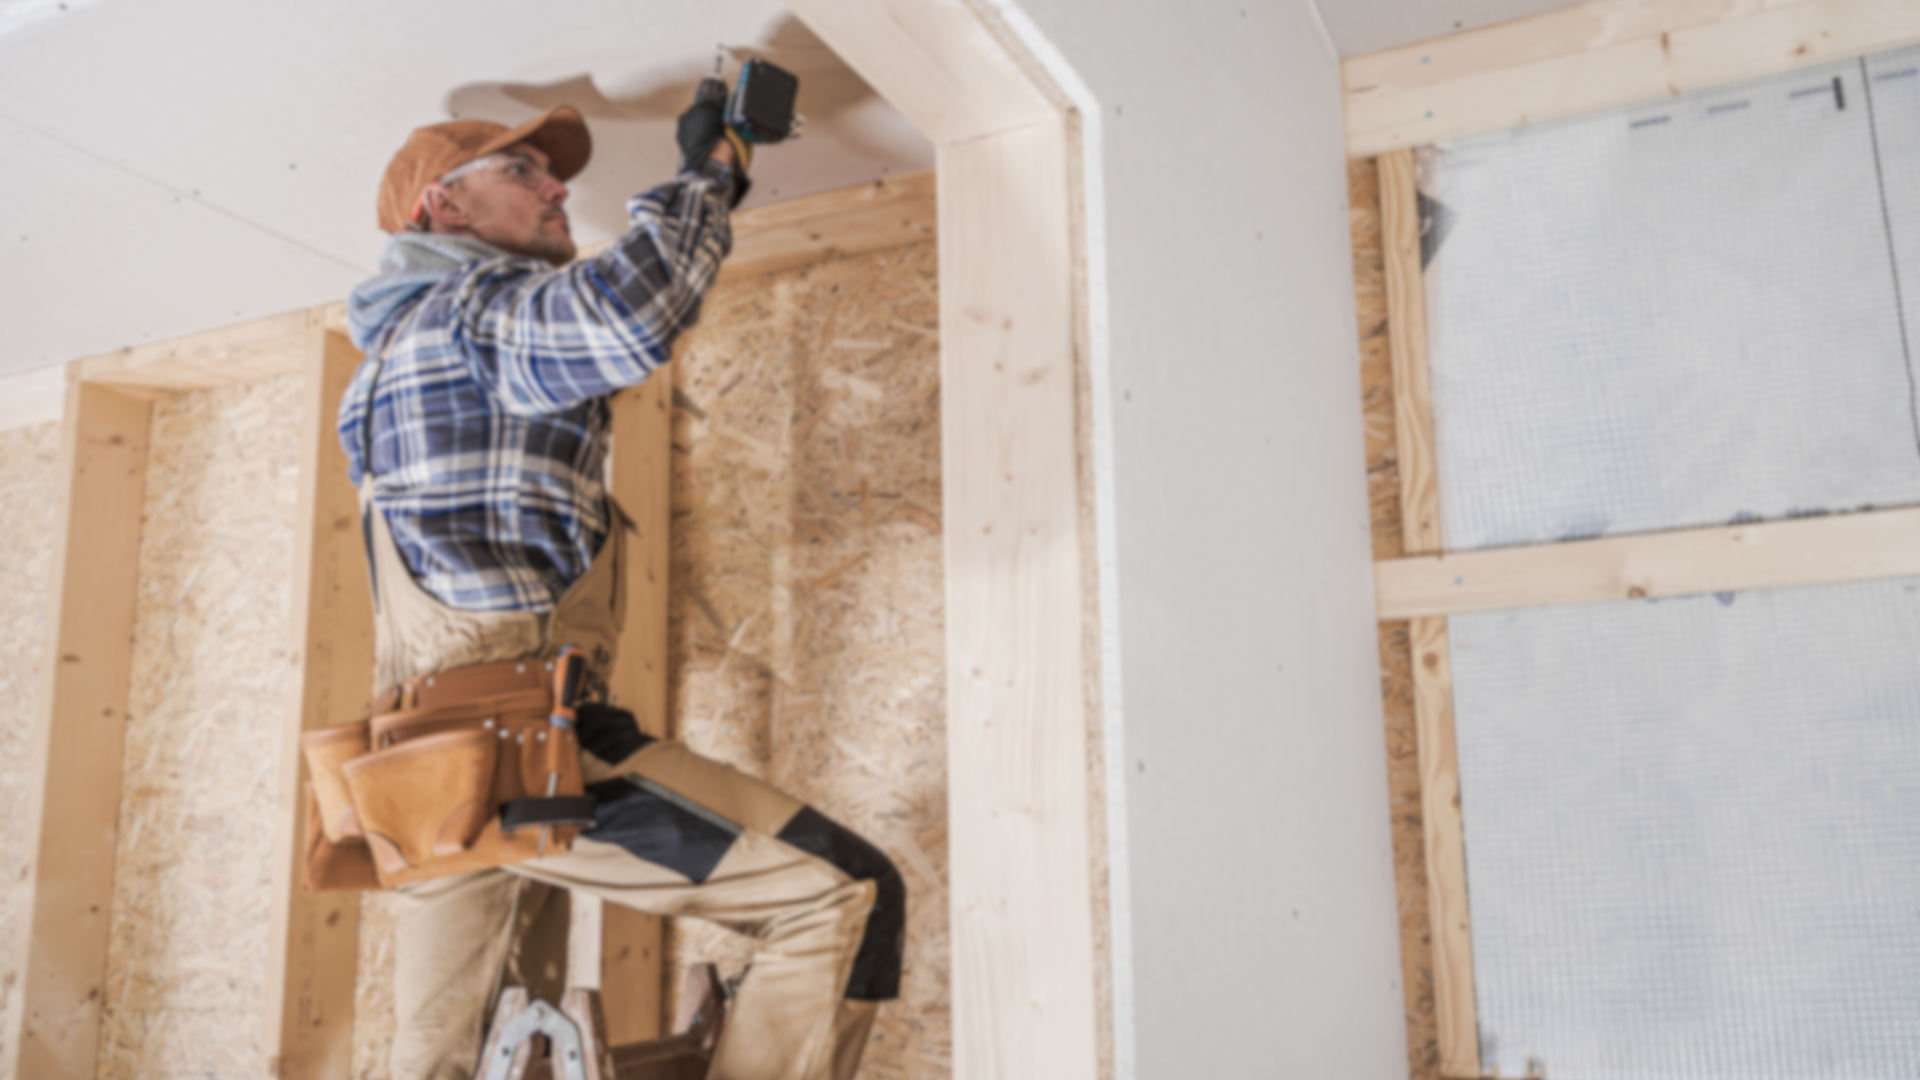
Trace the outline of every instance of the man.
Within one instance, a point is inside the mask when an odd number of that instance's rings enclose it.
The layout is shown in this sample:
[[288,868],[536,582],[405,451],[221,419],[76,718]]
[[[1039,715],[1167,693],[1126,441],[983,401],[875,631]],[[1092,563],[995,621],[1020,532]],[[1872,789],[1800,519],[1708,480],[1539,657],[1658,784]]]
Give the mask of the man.
[[[673,340],[693,324],[731,242],[728,213],[746,187],[747,146],[721,123],[718,105],[696,105],[681,121],[682,170],[678,178],[629,201],[630,231],[602,255],[574,263],[564,184],[584,167],[592,149],[584,120],[567,106],[515,128],[464,119],[417,129],[389,165],[379,195],[380,226],[392,235],[378,276],[354,291],[348,308],[353,340],[368,355],[341,403],[340,435],[361,488],[376,604],[377,704],[441,692],[472,672],[536,669],[564,643],[582,644],[604,680],[618,623],[622,519],[601,485],[610,422],[606,395],[642,382],[669,358]],[[705,917],[758,939],[755,961],[737,990],[710,1075],[716,1080],[846,1078],[854,1073],[879,1001],[897,996],[905,914],[904,886],[891,863],[875,847],[773,787],[639,732],[628,715],[602,707],[579,727],[594,822],[566,852],[404,885],[395,946],[397,1034],[390,1067],[395,1080],[463,1080],[474,1073],[485,1016],[505,968],[530,970],[523,935],[557,884],[656,914]]]

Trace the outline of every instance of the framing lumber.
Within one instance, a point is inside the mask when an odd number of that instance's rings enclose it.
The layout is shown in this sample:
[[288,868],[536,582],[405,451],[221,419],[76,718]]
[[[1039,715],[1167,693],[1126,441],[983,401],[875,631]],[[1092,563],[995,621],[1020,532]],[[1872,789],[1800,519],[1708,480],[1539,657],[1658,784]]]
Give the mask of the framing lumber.
[[[670,737],[668,683],[672,390],[676,367],[669,362],[641,385],[616,395],[612,407],[611,491],[637,528],[628,538],[628,572],[625,582],[625,619],[611,691],[614,702],[634,712],[642,731],[661,738]],[[664,923],[661,919],[615,905],[600,905],[600,970],[597,977],[610,1045],[621,1045],[660,1037],[665,1019]],[[575,909],[600,902],[586,897],[575,897]]]
[[941,404],[945,563],[954,1076],[962,1080],[1092,1080],[1099,1072],[1087,740],[1086,665],[1076,407],[1075,327],[1084,314],[1082,201],[1075,188],[1076,121],[1064,95],[985,4],[889,0],[798,0],[794,13],[938,147]]
[[1377,562],[1376,589],[1379,619],[1415,618],[1534,606],[1614,601],[1920,575],[1920,509],[1909,508],[1637,535]]
[[329,1080],[350,1073],[357,958],[359,893],[313,893],[301,888],[307,809],[299,744],[301,731],[360,719],[372,690],[373,616],[357,498],[336,433],[337,406],[362,357],[343,334],[312,326],[294,357],[306,369],[302,406],[302,450],[289,649],[293,658],[279,758],[280,804],[277,815],[264,1045],[270,1058],[266,1074],[286,1080]]
[[927,170],[757,207],[736,214],[733,220],[735,244],[720,273],[723,282],[935,238],[936,225],[935,170]]
[[150,402],[75,380],[68,384],[61,443],[67,478],[54,557],[49,644],[32,742],[33,781],[24,828],[34,844],[14,946],[11,1023],[18,1025],[5,1040],[13,1055],[7,1075],[38,1080],[90,1080],[95,1068],[108,943],[150,418]]
[[1470,926],[1447,624],[1445,618],[1420,618],[1410,623],[1417,739],[1432,948],[1435,1007],[1442,1076],[1475,1079],[1481,1075]]
[[1438,499],[1437,471],[1428,360],[1428,341],[1416,172],[1412,150],[1401,150],[1380,156],[1378,163],[1381,220],[1399,478],[1401,487],[1403,544],[1408,553],[1439,553],[1442,547]]
[[[1441,1073],[1447,1077],[1470,1078],[1480,1076],[1477,1018],[1453,714],[1450,656],[1445,618],[1414,619],[1409,626],[1417,752],[1420,770],[1423,834],[1433,970],[1435,1018]],[[1413,150],[1396,150],[1378,158],[1379,195],[1404,549],[1414,553],[1439,553],[1442,548],[1416,171]]]
[[1920,5],[1894,0],[1602,0],[1589,2],[1489,27],[1346,59],[1342,64],[1349,155],[1362,156],[1671,96],[1920,42]]

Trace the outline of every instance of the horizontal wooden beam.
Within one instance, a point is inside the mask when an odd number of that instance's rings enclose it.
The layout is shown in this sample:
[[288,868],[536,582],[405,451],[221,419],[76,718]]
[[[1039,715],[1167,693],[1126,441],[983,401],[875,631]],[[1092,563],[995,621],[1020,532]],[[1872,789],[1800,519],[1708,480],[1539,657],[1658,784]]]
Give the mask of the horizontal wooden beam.
[[734,215],[734,248],[722,270],[722,281],[783,270],[914,242],[934,239],[936,230],[935,171],[927,170],[757,207]]
[[1515,608],[1735,591],[1920,574],[1920,509],[1899,509],[1393,560],[1376,563],[1376,600],[1379,619],[1392,620]]
[[1349,155],[1363,156],[1675,95],[1920,42],[1920,4],[1899,0],[1593,0],[1494,26],[1346,59],[1342,64]]

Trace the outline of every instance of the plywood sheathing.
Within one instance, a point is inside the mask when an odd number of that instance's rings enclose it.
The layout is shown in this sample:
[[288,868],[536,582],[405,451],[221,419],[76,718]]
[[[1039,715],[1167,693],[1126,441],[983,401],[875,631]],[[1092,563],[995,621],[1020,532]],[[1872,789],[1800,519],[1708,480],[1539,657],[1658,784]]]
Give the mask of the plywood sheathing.
[[[917,244],[768,277],[714,295],[702,330],[676,372],[671,639],[672,702],[681,734],[695,749],[773,782],[882,847],[901,870],[911,899],[902,1000],[883,1006],[861,1073],[864,1078],[941,1078],[951,1075],[947,893],[945,705],[936,263],[933,244]],[[670,939],[676,967],[712,958],[731,974],[746,964],[746,942],[704,924],[682,919]]]
[[397,897],[390,893],[373,892],[362,894],[359,912],[359,932],[354,1009],[352,1080],[389,1080],[388,1060],[395,1032],[393,989],[394,933],[397,916]]
[[[1419,768],[1415,731],[1409,627],[1406,621],[1382,621],[1378,627],[1394,857],[1408,1041],[1409,1073],[1412,1080],[1438,1080],[1440,1073],[1433,983]],[[1373,158],[1349,161],[1348,183],[1366,445],[1373,557],[1378,560],[1402,557],[1401,501],[1377,172]]]
[[[27,831],[11,826],[27,819],[26,801],[34,786],[26,771],[47,640],[48,590],[60,499],[60,426],[53,422],[0,433],[0,563],[9,585],[0,595],[0,820],[11,824],[0,832],[0,940],[12,941],[24,909],[28,860],[33,856]],[[12,968],[14,954],[8,950],[5,970],[0,972],[0,1034],[15,1030],[8,1015],[20,974]],[[0,1062],[12,1062],[12,1049],[0,1042]],[[10,1071],[0,1065],[0,1074],[11,1080]]]
[[276,754],[283,726],[292,550],[297,501],[299,377],[282,376],[254,383],[172,396],[155,403],[142,537],[109,949],[96,1076],[104,1080],[255,1077],[264,1063],[259,1008],[265,995],[273,833],[265,816],[278,804]]

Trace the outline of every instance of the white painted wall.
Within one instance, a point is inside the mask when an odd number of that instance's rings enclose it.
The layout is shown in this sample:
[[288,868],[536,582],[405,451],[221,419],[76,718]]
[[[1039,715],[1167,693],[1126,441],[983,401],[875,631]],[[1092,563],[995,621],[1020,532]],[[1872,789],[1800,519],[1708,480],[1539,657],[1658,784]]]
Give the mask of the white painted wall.
[[1122,1073],[1145,1078],[1403,1078],[1407,1072],[1375,635],[1337,58],[1310,0],[1194,0],[1181,4],[1131,4],[1121,18],[1105,0],[1020,0],[1021,9],[1099,99],[1110,368],[1113,512],[1127,823],[1131,1044],[1121,1046]]

